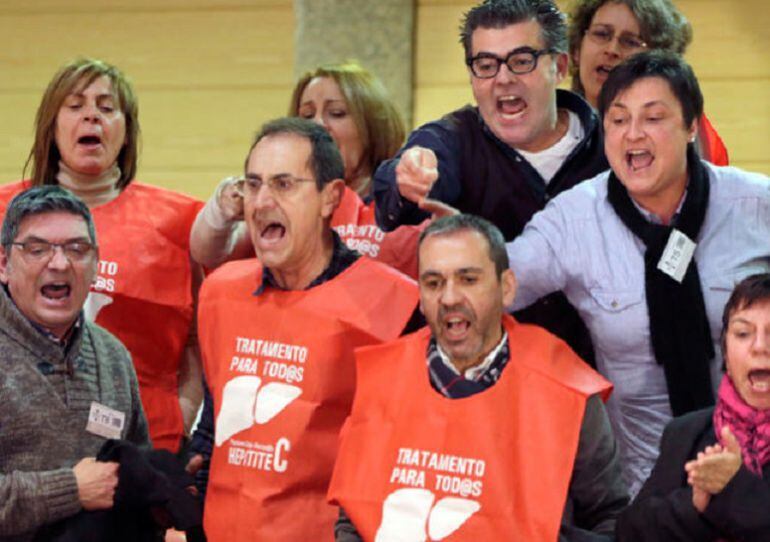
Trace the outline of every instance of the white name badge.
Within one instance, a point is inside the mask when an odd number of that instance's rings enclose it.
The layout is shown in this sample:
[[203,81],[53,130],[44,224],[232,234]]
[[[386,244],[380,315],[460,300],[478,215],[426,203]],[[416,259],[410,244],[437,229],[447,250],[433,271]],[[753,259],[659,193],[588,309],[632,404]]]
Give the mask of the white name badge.
[[673,229],[668,239],[666,246],[658,263],[657,268],[678,282],[681,283],[691,260],[693,256],[696,245],[688,236],[676,229]]
[[109,439],[120,439],[125,421],[125,414],[122,412],[92,401],[89,414],[86,430],[91,433]]

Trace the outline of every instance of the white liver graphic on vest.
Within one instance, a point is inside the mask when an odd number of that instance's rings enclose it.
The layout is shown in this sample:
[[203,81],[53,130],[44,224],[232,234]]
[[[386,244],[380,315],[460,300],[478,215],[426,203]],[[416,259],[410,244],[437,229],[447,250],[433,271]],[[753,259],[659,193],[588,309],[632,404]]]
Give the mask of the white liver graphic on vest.
[[239,376],[226,383],[223,390],[222,406],[216,420],[215,435],[216,446],[220,446],[231,437],[239,432],[249,428],[254,424],[264,424],[268,422],[302,394],[302,389],[296,386],[278,382],[270,382],[261,387],[261,378],[254,376]]
[[113,303],[113,298],[110,296],[102,293],[91,291],[87,297],[83,307],[85,317],[87,320],[92,322],[96,320],[100,311],[105,307]]
[[433,506],[435,495],[429,490],[417,488],[401,488],[388,495],[383,504],[382,520],[375,537],[375,542],[421,542],[441,540],[450,535],[480,509],[480,504],[475,500],[453,497],[444,497]]

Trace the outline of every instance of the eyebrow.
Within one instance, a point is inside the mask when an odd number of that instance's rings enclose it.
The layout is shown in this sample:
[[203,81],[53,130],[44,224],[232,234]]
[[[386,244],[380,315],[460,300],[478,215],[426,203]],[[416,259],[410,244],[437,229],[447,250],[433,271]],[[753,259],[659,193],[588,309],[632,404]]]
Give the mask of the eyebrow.
[[427,270],[419,275],[419,280],[422,280],[427,278],[436,277],[443,277],[443,274],[437,271],[433,270]]
[[[326,99],[322,102],[325,104],[337,102],[344,104],[346,104],[346,101],[342,98],[332,98],[330,99]],[[309,105],[313,104],[313,100],[307,100],[300,103],[300,107],[305,105]]]
[[488,51],[479,51],[474,57],[484,56],[498,58],[505,58],[510,55],[520,53],[537,51],[537,48],[529,45],[523,45],[525,46],[520,46],[507,52],[502,55],[498,55],[495,53]]
[[[54,243],[47,239],[39,237],[35,235],[30,235],[21,241],[16,241],[25,243],[30,242],[35,242]],[[91,242],[90,237],[86,236],[79,236],[77,237],[69,238],[57,244],[75,242],[79,242],[84,241]]]
[[[270,179],[279,178],[296,177],[290,173],[286,172],[280,172],[282,173],[277,173],[269,176],[266,178]],[[244,176],[250,179],[257,179],[261,180],[263,177],[261,174],[248,172]]]
[[752,325],[754,324],[750,321],[744,318],[738,317],[734,317],[729,320],[728,325],[735,323]]
[[[107,98],[113,99],[117,99],[116,95],[112,93],[103,93],[96,95],[96,100]],[[81,90],[76,92],[72,92],[68,94],[65,98],[72,97],[80,98],[84,98],[87,96]]]
[[[653,100],[643,104],[641,108],[649,108],[654,106],[659,105],[669,110],[668,104],[661,100]],[[629,108],[622,102],[614,102],[610,105],[611,109],[613,107],[625,109]]]
[[[479,274],[483,273],[483,269],[479,267],[465,267],[454,270],[450,273],[454,275],[473,274]],[[431,270],[427,270],[420,275],[420,279],[429,277],[434,276],[444,276],[444,274],[438,271]]]

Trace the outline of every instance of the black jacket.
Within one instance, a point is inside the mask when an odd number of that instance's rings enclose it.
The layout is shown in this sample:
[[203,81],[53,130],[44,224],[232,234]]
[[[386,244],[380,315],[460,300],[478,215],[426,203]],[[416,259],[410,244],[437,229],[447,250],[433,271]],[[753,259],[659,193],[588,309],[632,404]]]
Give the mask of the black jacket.
[[719,494],[713,496],[704,513],[700,514],[692,505],[692,490],[688,484],[684,465],[707,446],[716,443],[716,438],[712,421],[713,407],[690,413],[672,420],[663,432],[660,455],[651,474],[633,503],[618,519],[616,531],[618,542],[635,541],[663,542],[670,541],[708,542],[722,539],[758,542],[770,542],[770,464],[765,466],[762,479],[743,466]]
[[[573,150],[547,185],[538,172],[514,149],[497,138],[485,124],[477,107],[467,106],[414,130],[405,145],[394,158],[383,163],[377,170],[374,178],[377,221],[386,231],[405,223],[417,224],[429,216],[412,203],[400,197],[396,184],[395,168],[404,150],[416,145],[432,149],[437,154],[439,178],[431,190],[430,197],[448,203],[463,212],[478,215],[494,223],[502,232],[507,242],[517,237],[535,213],[541,210],[551,198],[585,180],[593,177],[609,168],[604,152],[602,131],[598,117],[585,100],[570,91],[557,90],[557,107],[566,109],[576,114],[583,128],[584,137]],[[575,310],[561,293],[557,292],[545,297],[529,307],[514,314],[518,321],[542,326],[567,342],[580,357],[594,366],[594,355],[589,333]]]
[[202,506],[198,499],[192,496],[186,489],[194,484],[192,477],[187,474],[174,455],[164,450],[143,450],[128,442],[109,440],[103,445],[96,458],[100,461],[114,461],[120,464],[118,474],[119,480],[112,509],[101,511],[82,511],[39,532],[36,541],[64,542],[162,542],[165,529],[172,527],[186,532],[188,542],[205,542],[202,527]]

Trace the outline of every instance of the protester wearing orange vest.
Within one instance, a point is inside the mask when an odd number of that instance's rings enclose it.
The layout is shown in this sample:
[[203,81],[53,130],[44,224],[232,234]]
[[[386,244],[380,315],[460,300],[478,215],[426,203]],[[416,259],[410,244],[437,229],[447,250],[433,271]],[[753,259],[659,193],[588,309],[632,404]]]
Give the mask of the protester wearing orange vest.
[[234,261],[219,268],[203,283],[199,307],[199,335],[207,382],[213,399],[214,441],[205,505],[204,525],[209,542],[244,540],[261,541],[332,540],[337,510],[324,499],[336,455],[338,432],[350,410],[355,384],[354,348],[392,340],[399,335],[415,311],[418,299],[416,283],[398,271],[359,255],[347,248],[330,226],[331,218],[343,194],[343,165],[337,147],[324,128],[304,119],[288,118],[266,123],[252,146],[246,164],[244,192],[245,218],[258,259]]
[[152,444],[176,453],[194,421],[202,396],[200,357],[193,325],[194,301],[202,275],[199,266],[190,261],[189,248],[190,228],[203,202],[181,194],[135,181],[139,148],[139,122],[137,101],[131,83],[118,68],[100,60],[81,58],[65,64],[52,78],[42,98],[37,112],[35,137],[28,162],[31,167],[30,179],[0,186],[0,218],[15,194],[34,186],[60,185],[81,198],[91,210],[98,234],[100,246],[97,274],[84,308],[85,317],[111,331],[129,350],[138,377],[142,403],[147,417]]
[[613,532],[615,519],[629,499],[620,474],[617,449],[602,401],[610,392],[612,385],[581,361],[563,342],[539,327],[520,324],[502,311],[515,297],[515,278],[509,270],[503,236],[495,226],[476,216],[458,215],[437,220],[421,234],[419,253],[420,304],[430,328],[387,344],[357,350],[357,387],[352,413],[344,425],[328,498],[342,508],[336,531],[336,541],[415,542],[429,540],[465,541],[520,540],[530,541],[589,540]]

